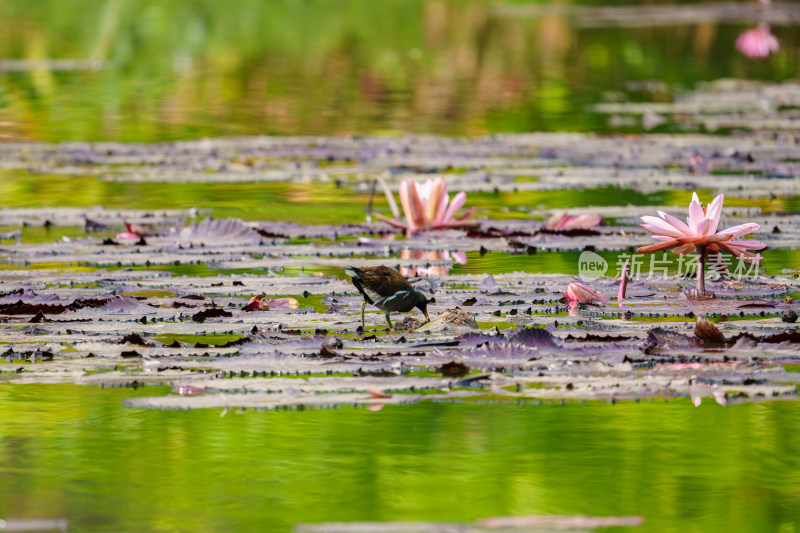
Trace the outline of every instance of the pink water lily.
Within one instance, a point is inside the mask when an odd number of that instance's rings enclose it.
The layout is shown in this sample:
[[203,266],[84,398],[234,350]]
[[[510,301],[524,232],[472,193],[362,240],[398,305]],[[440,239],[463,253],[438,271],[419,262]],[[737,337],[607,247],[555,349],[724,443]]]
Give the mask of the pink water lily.
[[586,286],[580,283],[569,283],[563,292],[564,296],[569,304],[582,303],[589,303],[608,302],[608,300]]
[[780,51],[780,45],[777,38],[771,32],[768,24],[762,22],[759,25],[740,34],[735,43],[735,46],[738,51],[749,58],[766,58],[772,53],[776,53]]
[[693,193],[686,222],[661,211],[657,211],[661,218],[650,216],[641,216],[641,227],[653,234],[653,238],[661,242],[639,248],[638,253],[651,253],[669,249],[680,255],[686,255],[698,251],[697,291],[704,294],[704,266],[707,256],[725,251],[748,263],[756,263],[764,260],[762,256],[748,250],[759,250],[765,248],[766,244],[752,240],[733,240],[759,230],[761,226],[755,223],[745,223],[721,231],[717,231],[724,200],[724,195],[717,196],[706,208],[702,207],[697,194]]
[[451,199],[448,194],[446,181],[443,177],[439,177],[434,180],[430,179],[421,185],[412,179],[402,180],[399,187],[399,195],[406,221],[395,220],[376,213],[376,217],[396,227],[404,229],[408,235],[421,231],[436,229],[456,228],[476,225],[473,221],[465,221],[474,214],[475,208],[471,208],[467,213],[456,218],[456,214],[466,202],[466,193],[460,192]]

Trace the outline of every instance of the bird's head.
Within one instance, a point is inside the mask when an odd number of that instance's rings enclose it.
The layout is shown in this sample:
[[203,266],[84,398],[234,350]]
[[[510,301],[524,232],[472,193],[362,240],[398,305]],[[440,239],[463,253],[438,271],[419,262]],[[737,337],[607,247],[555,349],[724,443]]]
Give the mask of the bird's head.
[[425,295],[418,291],[414,291],[415,301],[415,307],[422,311],[427,321],[431,321],[428,314],[427,307],[428,301]]

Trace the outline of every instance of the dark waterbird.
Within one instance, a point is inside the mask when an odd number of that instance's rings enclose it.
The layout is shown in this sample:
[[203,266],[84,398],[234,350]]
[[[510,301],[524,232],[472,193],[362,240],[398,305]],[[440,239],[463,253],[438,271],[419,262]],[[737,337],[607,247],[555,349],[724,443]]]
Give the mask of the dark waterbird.
[[423,294],[415,290],[404,276],[394,269],[384,266],[363,268],[347,267],[343,269],[352,279],[354,285],[364,297],[361,309],[361,321],[362,331],[365,327],[364,318],[365,307],[367,303],[371,304],[384,311],[389,327],[393,327],[390,318],[390,312],[408,312],[416,308],[420,309],[425,316],[426,320],[430,320],[427,310],[427,299]]

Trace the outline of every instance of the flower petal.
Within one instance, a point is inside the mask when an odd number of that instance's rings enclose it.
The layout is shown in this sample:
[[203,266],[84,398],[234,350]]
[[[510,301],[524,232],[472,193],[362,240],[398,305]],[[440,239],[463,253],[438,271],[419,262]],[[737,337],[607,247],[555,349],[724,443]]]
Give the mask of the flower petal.
[[549,230],[553,230],[561,227],[562,222],[568,218],[568,214],[564,211],[557,211],[551,215],[545,223],[545,229]]
[[760,229],[761,225],[754,223],[746,223],[728,228],[717,233],[716,236],[722,236],[729,235],[735,237],[739,237],[756,231]]
[[641,219],[645,224],[640,225],[649,232],[659,235],[663,235],[678,238],[685,237],[685,234],[666,221],[657,217],[649,216],[642,216]]
[[402,206],[408,223],[409,231],[412,232],[418,229],[425,229],[425,222],[423,205],[419,197],[417,184],[413,179],[402,180],[400,187],[400,197]]
[[681,232],[687,235],[691,235],[692,233],[688,225],[679,219],[662,211],[659,210],[658,213],[662,218],[676,229]]
[[716,234],[707,236],[705,240],[711,243],[712,243],[724,241],[729,241],[735,238],[731,235],[722,235],[718,233]]
[[672,251],[679,255],[685,255],[689,254],[695,250],[696,246],[694,242],[689,242],[676,247]]
[[556,228],[571,229],[590,229],[603,223],[603,219],[600,215],[587,213],[575,216],[571,216],[565,213],[563,217],[559,221]]
[[697,236],[704,236],[708,235],[709,229],[712,221],[709,219],[704,219],[697,225],[696,232]]
[[443,223],[449,223],[454,221],[454,216],[457,211],[465,204],[466,200],[466,193],[462,191],[455,195],[456,196],[452,199],[443,219]]
[[[425,205],[425,212],[426,220],[431,227],[436,226],[436,221],[443,218],[448,199],[446,182],[443,177],[439,177],[431,183],[429,196]],[[444,201],[444,207],[442,207],[442,201]]]
[[446,210],[450,200],[450,198],[445,189],[445,194],[442,195],[440,199],[436,210],[436,214],[433,220],[433,227],[439,226],[443,224],[445,219]]
[[379,213],[374,213],[373,211],[373,216],[395,227],[407,230],[409,229],[408,225],[401,222],[384,216]]
[[677,240],[671,240],[667,242],[656,243],[651,245],[641,247],[637,249],[637,253],[650,253],[669,249],[679,244]]
[[[469,218],[475,213],[476,209],[473,205],[466,213],[465,213],[460,216],[455,220],[460,221],[464,221]],[[466,222],[466,224],[473,224],[470,222]]]
[[763,261],[763,256],[745,251],[739,248],[735,247],[730,247],[727,242],[722,242],[724,243],[719,243],[720,248],[728,252],[746,262],[751,264],[757,262]]
[[579,283],[569,283],[564,291],[564,295],[567,300],[571,302],[589,303],[604,302],[608,302],[608,300],[586,286]]
[[705,214],[701,205],[698,197],[696,193],[693,193],[693,198],[690,204],[689,209],[688,226],[692,232],[696,232],[697,227],[700,222],[705,219]]
[[427,202],[431,195],[431,192],[433,188],[434,180],[430,179],[426,179],[422,184],[417,183],[417,193],[423,205],[427,204]]
[[706,219],[710,221],[706,235],[712,235],[716,232],[721,214],[724,201],[724,195],[720,194],[711,203],[706,212]]
[[760,250],[767,247],[767,244],[758,241],[752,240],[745,240],[741,241],[724,241],[727,246],[745,250],[751,249],[752,250]]

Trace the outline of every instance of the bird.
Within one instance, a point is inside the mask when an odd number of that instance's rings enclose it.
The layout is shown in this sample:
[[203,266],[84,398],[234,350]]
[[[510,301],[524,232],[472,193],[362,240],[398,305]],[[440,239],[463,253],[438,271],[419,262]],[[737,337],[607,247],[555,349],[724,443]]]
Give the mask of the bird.
[[389,328],[393,328],[390,316],[390,312],[409,312],[416,307],[422,311],[427,321],[430,320],[427,309],[428,300],[423,294],[415,290],[405,277],[396,270],[385,266],[359,268],[353,267],[345,267],[344,271],[351,277],[354,285],[364,297],[361,308],[361,328],[365,330],[364,314],[367,303],[371,304],[384,311]]

